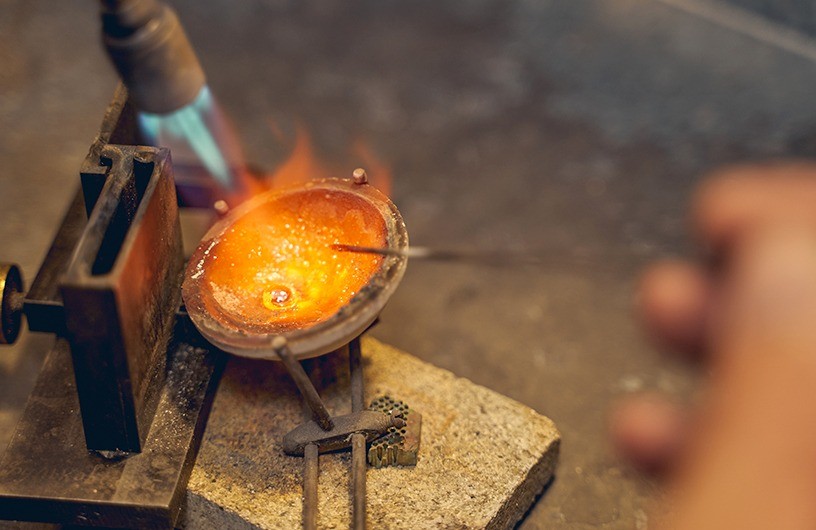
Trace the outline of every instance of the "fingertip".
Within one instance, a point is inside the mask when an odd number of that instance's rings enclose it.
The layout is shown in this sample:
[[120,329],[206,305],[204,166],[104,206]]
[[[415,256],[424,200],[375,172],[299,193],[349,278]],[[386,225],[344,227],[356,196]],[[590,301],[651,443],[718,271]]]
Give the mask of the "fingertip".
[[737,228],[743,219],[739,212],[749,209],[744,204],[751,201],[753,194],[753,182],[756,178],[757,168],[751,165],[741,164],[723,167],[709,173],[698,187],[691,202],[691,216],[693,232],[706,247],[713,248],[723,245]]
[[686,410],[659,394],[647,393],[625,398],[614,406],[609,417],[609,430],[615,449],[620,456],[641,470],[657,474],[667,471],[675,460],[685,442],[688,420]]
[[702,349],[705,330],[705,324],[711,292],[707,276],[700,267],[679,260],[667,260],[655,264],[645,271],[640,280],[637,297],[637,309],[648,333],[657,341],[687,355],[696,355]]
[[811,207],[816,197],[816,163],[794,160],[730,165],[713,171],[707,175],[699,186],[692,200],[691,217],[693,230],[704,246],[717,252],[727,251],[735,239],[766,223],[784,219],[796,219],[812,225],[816,224],[816,211]]

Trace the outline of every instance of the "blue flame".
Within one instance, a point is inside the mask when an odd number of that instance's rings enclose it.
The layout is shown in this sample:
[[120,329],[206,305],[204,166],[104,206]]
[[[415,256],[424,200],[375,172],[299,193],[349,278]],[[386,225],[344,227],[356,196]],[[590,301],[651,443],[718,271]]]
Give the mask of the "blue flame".
[[148,142],[170,148],[176,159],[177,154],[192,153],[222,187],[228,190],[234,190],[238,184],[238,178],[227,148],[218,136],[219,107],[206,84],[195,99],[185,107],[168,114],[154,114],[139,112],[139,123],[143,134]]

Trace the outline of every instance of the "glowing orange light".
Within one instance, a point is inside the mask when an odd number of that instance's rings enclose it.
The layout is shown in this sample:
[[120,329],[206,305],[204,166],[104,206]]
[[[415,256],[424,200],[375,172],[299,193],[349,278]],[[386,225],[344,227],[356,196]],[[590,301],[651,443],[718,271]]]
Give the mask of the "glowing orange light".
[[329,178],[334,173],[327,167],[326,163],[320,160],[316,155],[309,135],[302,126],[298,125],[295,130],[295,142],[289,157],[270,175],[266,177],[266,184],[272,188],[282,188],[304,183],[311,179]]
[[[265,184],[269,189],[276,189],[305,183],[313,179],[323,179],[349,173],[349,168],[363,167],[367,170],[369,182],[387,196],[391,193],[392,174],[389,166],[363,138],[357,138],[352,141],[347,154],[339,160],[327,160],[318,153],[308,131],[301,123],[295,125],[295,134],[290,153],[286,160],[271,173],[264,178]],[[286,136],[277,123],[271,122],[270,126],[275,137],[281,142],[287,143]]]
[[[348,168],[365,166],[371,183],[388,191],[390,187],[390,169],[365,142],[359,139],[352,142],[344,159],[327,161],[319,155],[305,127],[297,123],[288,158],[269,174],[243,185],[240,200],[227,201],[232,208],[247,198],[253,205],[263,196],[263,202],[237,217],[216,237],[203,241],[190,260],[184,287],[194,294],[195,311],[201,310],[230,329],[259,334],[278,334],[306,328],[331,318],[359,292],[379,270],[384,258],[380,256],[338,251],[331,246],[337,244],[380,247],[387,246],[387,228],[381,209],[388,199],[368,185],[370,192],[359,194],[344,186],[311,186],[310,182],[350,172]],[[272,131],[280,142],[287,142],[286,136],[275,123],[271,123]],[[363,196],[375,197],[376,206]]]
[[187,278],[209,293],[206,303],[212,305],[213,313],[229,320],[239,329],[267,333],[282,333],[311,326],[332,317],[366,284],[379,268],[383,258],[379,256],[336,251],[331,245],[344,244],[380,247],[386,245],[387,229],[382,215],[372,203],[352,192],[336,189],[303,187],[294,190],[272,193],[267,200],[238,218],[219,236],[197,250],[192,259]]

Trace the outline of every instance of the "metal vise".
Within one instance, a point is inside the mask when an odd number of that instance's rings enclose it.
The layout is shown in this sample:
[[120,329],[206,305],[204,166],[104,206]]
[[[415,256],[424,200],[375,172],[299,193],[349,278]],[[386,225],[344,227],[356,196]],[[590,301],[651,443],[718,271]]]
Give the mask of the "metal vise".
[[112,527],[166,528],[175,525],[224,357],[202,340],[180,308],[180,287],[184,261],[177,198],[170,153],[166,149],[140,146],[134,111],[122,86],[117,91],[81,170],[81,184],[31,287],[25,294],[18,267],[8,264],[0,266],[0,319],[3,342],[14,342],[24,313],[31,331],[53,333],[56,337],[9,447],[0,459],[0,519]]

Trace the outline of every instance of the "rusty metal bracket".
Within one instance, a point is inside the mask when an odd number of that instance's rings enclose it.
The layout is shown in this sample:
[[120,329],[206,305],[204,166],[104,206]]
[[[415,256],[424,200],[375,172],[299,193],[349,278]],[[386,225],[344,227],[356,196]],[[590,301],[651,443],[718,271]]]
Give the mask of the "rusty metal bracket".
[[22,296],[22,286],[7,272],[2,303],[18,319],[21,306],[30,330],[55,333],[55,342],[44,362],[35,387],[8,446],[0,457],[0,519],[112,528],[171,528],[176,524],[225,356],[203,340],[178,304],[182,260],[172,168],[167,150],[141,146],[127,92],[119,87],[81,170],[82,189],[78,191],[28,292]]
[[92,198],[86,190],[85,198],[93,200],[90,218],[78,242],[60,287],[65,309],[67,337],[70,343],[88,449],[104,451],[139,452],[149,429],[165,373],[165,351],[180,299],[180,284],[183,261],[177,202],[168,150],[155,148],[109,145],[103,148],[99,158],[85,163],[110,168],[98,196]]
[[320,453],[347,448],[351,446],[351,434],[363,434],[368,442],[380,436],[390,428],[404,425],[404,421],[400,418],[377,411],[364,410],[359,412],[334,417],[334,427],[328,431],[324,430],[313,420],[300,425],[285,435],[283,439],[283,451],[290,455],[302,456],[306,445],[313,443],[317,446]]

